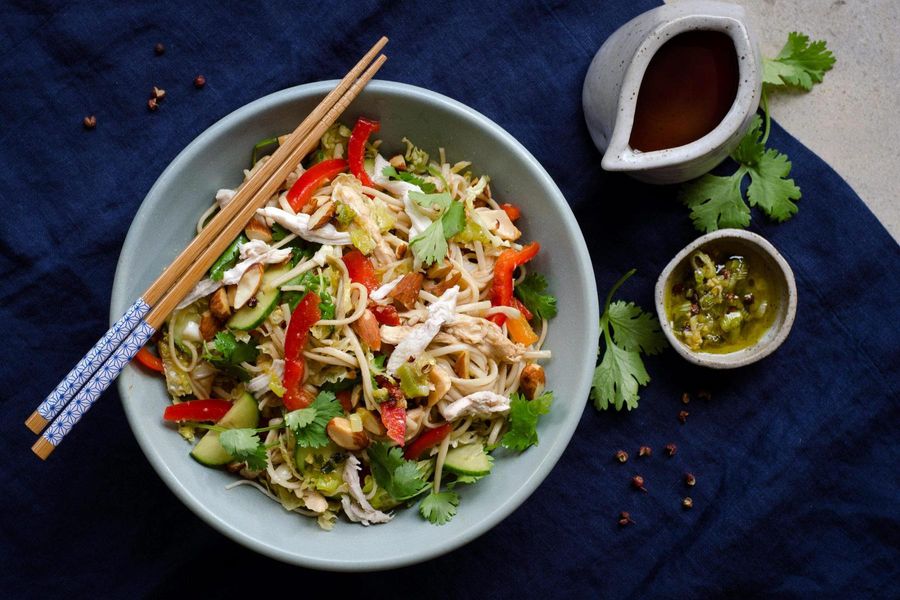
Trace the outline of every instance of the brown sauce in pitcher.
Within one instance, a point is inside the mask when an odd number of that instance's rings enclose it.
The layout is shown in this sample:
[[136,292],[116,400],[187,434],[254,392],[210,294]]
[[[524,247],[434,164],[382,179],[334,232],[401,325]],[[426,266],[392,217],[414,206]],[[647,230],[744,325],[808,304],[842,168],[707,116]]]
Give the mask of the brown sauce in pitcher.
[[714,31],[692,31],[677,35],[663,44],[649,62],[639,89],[633,125],[629,143],[633,149],[646,152],[682,146],[703,137],[717,126],[727,113],[735,100],[739,79],[738,59],[733,42],[728,35]]

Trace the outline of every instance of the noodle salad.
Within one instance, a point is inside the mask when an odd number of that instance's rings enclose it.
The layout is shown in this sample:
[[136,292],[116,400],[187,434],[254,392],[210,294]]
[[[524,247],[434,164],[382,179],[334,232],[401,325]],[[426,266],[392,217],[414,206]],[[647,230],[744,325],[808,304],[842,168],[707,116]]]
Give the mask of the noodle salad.
[[[373,136],[380,123],[360,117],[352,130],[337,123],[325,133],[316,152],[295,170],[167,320],[154,355],[145,348],[137,357],[144,364],[163,373],[172,401],[163,414],[193,446],[191,456],[206,467],[224,467],[239,476],[232,486],[250,485],[291,511],[317,519],[321,528],[332,529],[340,514],[363,525],[389,522],[396,507],[418,503],[421,515],[433,524],[445,524],[457,513],[460,486],[474,483],[492,472],[495,449],[520,453],[538,442],[538,418],[550,410],[552,400],[540,362],[551,357],[542,347],[557,309],[545,278],[526,267],[540,249],[538,242],[522,243],[518,207],[494,200],[487,176],[473,176],[468,162],[448,163],[442,147],[436,160],[404,137],[405,151],[386,160]],[[198,222],[197,233],[237,192],[224,188]],[[268,159],[277,138],[257,144],[245,180]]]

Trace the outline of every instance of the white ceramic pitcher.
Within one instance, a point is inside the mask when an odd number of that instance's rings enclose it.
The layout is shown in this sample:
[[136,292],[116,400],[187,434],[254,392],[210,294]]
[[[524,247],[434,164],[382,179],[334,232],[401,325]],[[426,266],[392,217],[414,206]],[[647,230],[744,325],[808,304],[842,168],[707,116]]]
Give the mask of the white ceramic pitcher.
[[[727,157],[740,141],[758,107],[761,92],[762,66],[756,38],[746,22],[744,8],[719,2],[701,0],[665,5],[642,14],[622,26],[607,39],[593,59],[586,76],[583,89],[583,107],[589,131],[596,146],[603,152],[602,167],[609,171],[622,171],[642,181],[663,184],[687,181],[709,171]],[[685,145],[661,150],[642,152],[631,148],[629,143],[641,81],[651,58],[664,43],[676,35],[693,30],[717,31],[730,36],[738,58],[739,80],[735,100],[722,121],[706,135]]]

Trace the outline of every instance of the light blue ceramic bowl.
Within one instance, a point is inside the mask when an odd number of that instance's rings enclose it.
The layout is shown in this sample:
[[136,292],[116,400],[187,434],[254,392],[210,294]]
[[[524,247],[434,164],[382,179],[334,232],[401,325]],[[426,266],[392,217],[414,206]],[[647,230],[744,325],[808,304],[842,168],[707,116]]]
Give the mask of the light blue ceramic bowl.
[[[384,81],[371,82],[342,119],[351,124],[361,113],[381,120],[381,136],[389,150],[403,148],[399,138],[406,135],[430,152],[444,146],[450,160],[471,160],[477,172],[490,174],[494,196],[518,204],[524,215],[520,224],[527,239],[541,241],[543,248],[533,267],[547,275],[559,303],[559,316],[554,320],[546,345],[554,354],[547,366],[548,387],[555,392],[554,410],[539,423],[540,444],[517,456],[497,450],[494,472],[476,485],[463,487],[458,515],[448,524],[438,528],[424,521],[415,509],[399,509],[393,522],[366,528],[341,520],[331,532],[320,531],[314,520],[287,512],[248,485],[225,491],[235,476],[199,465],[189,457],[190,446],[160,419],[168,400],[162,380],[129,366],[119,379],[119,389],[129,423],[148,460],[173,492],[200,517],[230,538],[272,558],[314,568],[354,571],[394,568],[433,558],[463,545],[492,528],[525,501],[553,468],[574,432],[588,396],[597,347],[599,310],[592,267],[581,231],[561,192],[535,158],[505,131],[479,113],[447,97],[417,87]],[[238,185],[253,145],[260,139],[292,130],[337,82],[321,82],[291,88],[260,99],[226,116],[193,141],[164,171],[146,197],[131,226],[120,257],[112,297],[112,315],[116,319],[191,239],[197,219],[218,188]]]

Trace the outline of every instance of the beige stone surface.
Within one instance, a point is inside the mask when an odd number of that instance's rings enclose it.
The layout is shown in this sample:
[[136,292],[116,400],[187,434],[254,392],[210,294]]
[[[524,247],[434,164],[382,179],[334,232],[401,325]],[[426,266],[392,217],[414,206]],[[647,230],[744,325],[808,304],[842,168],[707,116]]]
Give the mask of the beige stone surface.
[[[746,7],[751,24],[758,33],[763,56],[775,56],[784,44],[790,31],[800,31],[815,39],[825,39],[837,58],[834,68],[826,74],[824,82],[808,93],[780,93],[771,98],[770,110],[774,118],[787,130],[826,161],[848,182],[896,239],[900,239],[900,86],[900,0],[726,0]],[[805,196],[801,201],[801,210],[815,210],[815,199]]]

